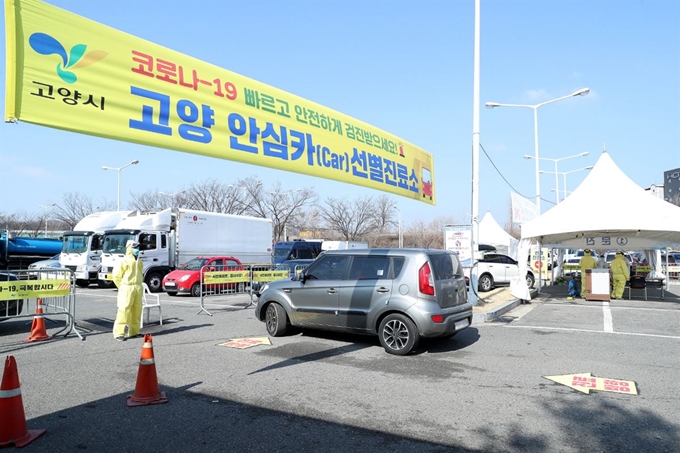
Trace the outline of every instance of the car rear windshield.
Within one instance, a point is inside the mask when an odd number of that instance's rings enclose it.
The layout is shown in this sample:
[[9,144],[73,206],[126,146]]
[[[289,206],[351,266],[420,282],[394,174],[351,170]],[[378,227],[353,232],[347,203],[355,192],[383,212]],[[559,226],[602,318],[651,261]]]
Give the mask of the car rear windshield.
[[451,254],[438,254],[429,256],[433,268],[432,270],[435,280],[447,280],[462,277],[463,273],[460,263],[455,255]]

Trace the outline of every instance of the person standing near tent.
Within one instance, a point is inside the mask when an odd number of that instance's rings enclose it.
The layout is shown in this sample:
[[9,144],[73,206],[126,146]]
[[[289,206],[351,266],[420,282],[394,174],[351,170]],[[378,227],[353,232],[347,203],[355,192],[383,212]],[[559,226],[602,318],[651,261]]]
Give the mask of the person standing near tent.
[[613,287],[611,295],[612,299],[622,299],[626,282],[630,277],[629,263],[624,258],[623,253],[619,251],[620,252],[616,252],[615,257],[610,266],[613,282]]
[[584,254],[579,263],[580,272],[581,278],[581,283],[580,294],[581,298],[585,298],[586,294],[586,270],[596,268],[596,261],[591,254],[591,249],[585,249]]
[[119,267],[114,270],[113,281],[118,288],[117,303],[117,314],[113,328],[113,335],[116,340],[123,341],[126,339],[125,334],[126,327],[128,338],[132,338],[140,335],[143,289],[143,261],[138,259],[140,249],[139,243],[129,240],[126,245],[126,253],[124,258]]

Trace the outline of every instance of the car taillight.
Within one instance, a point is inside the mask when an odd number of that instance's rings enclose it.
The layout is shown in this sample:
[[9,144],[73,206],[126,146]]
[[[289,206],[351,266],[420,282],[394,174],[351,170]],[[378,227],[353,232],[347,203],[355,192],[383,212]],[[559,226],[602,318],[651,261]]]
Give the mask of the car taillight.
[[429,263],[425,263],[419,270],[419,291],[424,294],[430,295],[434,295],[434,283],[432,273],[430,268]]
[[442,315],[432,315],[431,318],[434,323],[442,323],[444,320],[444,316]]

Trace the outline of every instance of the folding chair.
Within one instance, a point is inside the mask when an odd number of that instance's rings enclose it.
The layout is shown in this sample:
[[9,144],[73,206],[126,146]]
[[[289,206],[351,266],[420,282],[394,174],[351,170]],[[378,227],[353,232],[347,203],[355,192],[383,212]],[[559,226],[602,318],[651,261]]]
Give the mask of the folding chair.
[[644,276],[631,276],[629,282],[628,288],[629,292],[629,301],[631,298],[631,294],[633,289],[638,289],[644,291],[644,297],[647,302],[647,290],[646,281]]
[[143,283],[144,292],[143,293],[143,302],[142,313],[140,323],[140,329],[144,324],[144,316],[146,313],[146,323],[149,324],[149,315],[150,309],[154,308],[158,308],[159,314],[159,322],[161,326],[163,322],[162,319],[161,306],[160,295],[152,293],[146,283]]

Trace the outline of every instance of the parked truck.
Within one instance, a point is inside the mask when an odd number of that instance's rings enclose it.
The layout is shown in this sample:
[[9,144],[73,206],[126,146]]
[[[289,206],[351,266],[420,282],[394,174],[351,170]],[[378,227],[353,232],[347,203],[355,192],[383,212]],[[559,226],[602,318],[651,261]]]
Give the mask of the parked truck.
[[36,261],[45,259],[54,256],[60,252],[62,245],[62,239],[22,237],[18,237],[12,232],[5,229],[0,229],[0,269],[27,269],[29,265]]
[[105,282],[99,282],[98,277],[101,266],[102,245],[105,231],[116,228],[116,226],[133,211],[105,211],[88,215],[75,225],[73,231],[65,232],[59,260],[60,265],[73,271],[76,279],[76,285],[84,287],[97,282],[102,286],[110,286]]
[[101,265],[99,280],[112,284],[112,274],[114,269],[124,258],[128,239],[140,243],[140,258],[144,264],[144,280],[153,293],[161,290],[163,277],[180,265],[198,256],[211,256],[222,255],[235,257],[245,264],[269,265],[272,261],[272,221],[269,219],[175,208],[149,213],[133,212],[120,222],[115,229],[106,231],[104,235]]

